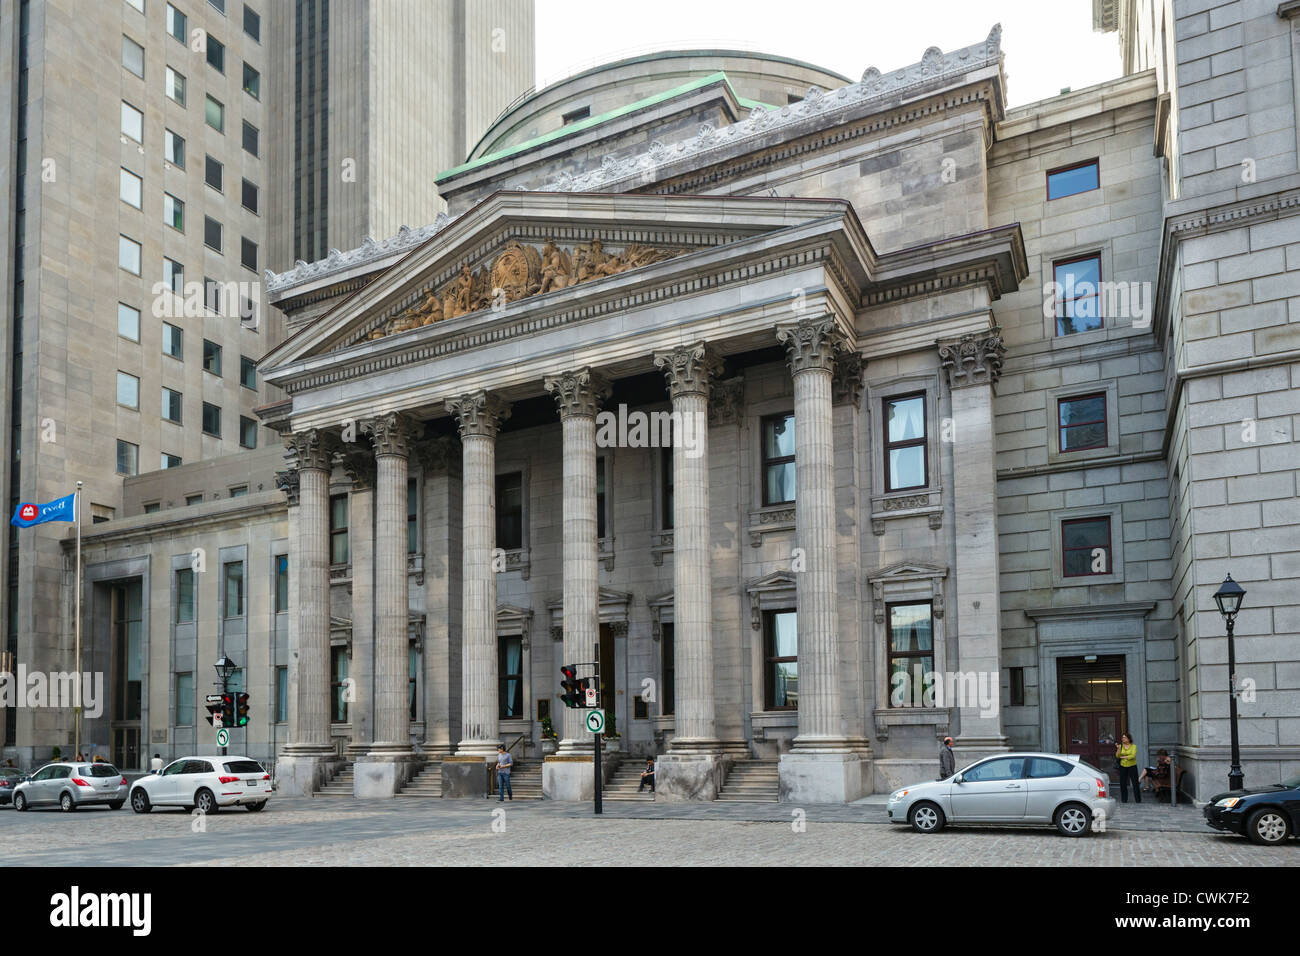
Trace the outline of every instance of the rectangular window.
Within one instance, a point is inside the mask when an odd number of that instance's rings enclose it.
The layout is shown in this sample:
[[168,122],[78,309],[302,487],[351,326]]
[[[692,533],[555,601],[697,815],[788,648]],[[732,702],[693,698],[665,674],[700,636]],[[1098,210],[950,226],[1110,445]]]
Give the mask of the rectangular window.
[[200,493],[186,496],[185,501],[186,506],[196,506],[202,504],[204,499],[204,495]]
[[1047,176],[1047,197],[1049,201],[1099,188],[1099,175],[1098,160],[1095,159],[1048,171]]
[[241,203],[243,207],[256,214],[259,206],[259,193],[257,185],[244,178],[241,182]]
[[248,486],[246,485],[231,486],[228,491],[228,498],[234,498],[247,496],[248,492]]
[[120,168],[119,196],[122,201],[138,209],[142,208],[142,190],[143,182],[141,178],[125,168]]
[[569,112],[562,115],[562,125],[569,125],[587,118],[590,116],[590,106],[584,106]]
[[207,247],[219,253],[222,251],[222,234],[223,228],[221,223],[210,216],[204,216],[204,242]]
[[167,323],[163,323],[162,334],[162,350],[164,354],[177,359],[183,359],[183,332],[181,328]]
[[255,419],[249,418],[244,416],[240,416],[240,446],[247,449],[255,449],[257,446],[257,423]]
[[1061,521],[1063,577],[1106,575],[1113,573],[1111,565],[1111,529],[1109,516]]
[[675,670],[674,627],[673,623],[663,623],[661,627],[661,656],[662,666],[660,694],[661,702],[661,715],[666,716],[673,715],[675,711]]
[[795,421],[793,412],[765,417],[762,421],[763,444],[762,449],[763,505],[787,504],[794,501],[796,492],[795,470]]
[[933,696],[924,693],[929,685],[925,677],[934,673],[934,656],[932,626],[932,611],[930,602],[886,604],[886,613],[889,632],[888,665],[891,691],[890,706],[901,706],[898,701],[900,694],[902,706],[935,706]]
[[117,371],[117,401],[119,405],[138,410],[139,404],[139,378],[124,372]]
[[506,551],[523,549],[523,520],[522,471],[496,475],[496,546]]
[[224,16],[226,12],[226,7],[225,0],[208,0],[209,4],[219,11]]
[[277,723],[285,723],[288,719],[288,666],[277,666],[276,671],[276,714],[275,719]]
[[178,424],[182,423],[183,396],[181,392],[162,386],[162,418],[167,421]]
[[185,165],[185,139],[169,129],[165,129],[165,160],[175,166],[183,169]]
[[283,613],[289,611],[289,558],[287,554],[280,554],[275,556],[275,613]]
[[220,281],[204,276],[204,305],[207,310],[215,314],[223,314],[224,289]]
[[165,72],[166,85],[165,90],[167,97],[183,107],[185,103],[185,77],[168,65]]
[[176,571],[176,596],[175,623],[192,623],[195,618],[194,570],[190,568],[183,568]]
[[193,672],[176,674],[176,726],[190,726],[194,723],[195,709]]
[[244,565],[242,561],[225,562],[223,566],[224,596],[224,615],[226,619],[243,617],[244,613]]
[[1024,706],[1025,698],[1024,667],[1011,667],[1009,671],[1009,706]]
[[347,701],[349,696],[348,669],[348,650],[346,646],[331,647],[331,677],[332,697],[331,722],[346,722],[348,718],[348,705]]
[[205,100],[205,122],[212,128],[219,132],[224,132],[224,105],[209,94]]
[[797,615],[795,611],[768,611],[763,614],[765,650],[765,710],[791,710],[798,708]]
[[123,235],[119,235],[119,267],[137,276],[141,275],[141,248],[140,244]]
[[241,237],[241,264],[246,268],[256,272],[257,268],[257,247],[256,243],[246,237]]
[[348,533],[349,511],[349,503],[347,494],[330,496],[330,548],[331,564],[338,565],[347,564],[349,560],[349,542]]
[[523,718],[523,681],[522,638],[517,635],[499,638],[498,680],[499,684],[499,719],[519,719]]
[[1057,335],[1061,336],[1100,329],[1103,325],[1100,307],[1100,257],[1095,254],[1054,263],[1055,301],[1055,311],[1057,326]]
[[168,193],[164,193],[164,223],[179,231],[184,231],[184,202],[176,197]]
[[242,148],[247,152],[256,157],[259,153],[259,131],[257,127],[247,121],[243,121],[242,126]]
[[673,454],[671,444],[661,447],[660,454],[661,480],[661,530],[672,530],[674,526],[673,481]]
[[925,400],[924,392],[912,395],[885,399],[883,404],[885,432],[885,492],[924,487],[928,484],[928,473]]
[[245,33],[254,40],[260,42],[260,16],[246,4],[243,7],[243,28]]
[[202,429],[203,433],[217,438],[221,438],[221,407],[207,402],[202,402]]
[[219,192],[223,190],[223,175],[224,171],[223,164],[209,155],[205,157],[205,183]]
[[224,60],[225,48],[222,42],[213,37],[208,36],[206,40],[206,62],[220,73],[224,74]]
[[181,43],[188,45],[187,30],[187,20],[186,15],[175,8],[172,4],[168,3],[166,7],[166,28],[168,33]]
[[126,0],[127,4],[142,14],[145,12],[145,0]]
[[222,347],[214,342],[204,339],[203,344],[203,369],[218,376],[222,375]]
[[1107,442],[1106,396],[1104,392],[1075,397],[1058,399],[1059,450],[1063,453],[1105,447]]
[[246,62],[243,65],[243,91],[256,99],[260,99],[260,76],[259,72]]
[[413,554],[418,551],[418,483],[416,479],[410,478],[407,483],[407,535],[408,553]]
[[125,68],[140,78],[144,78],[144,48],[126,35],[122,35],[122,63]]
[[143,514],[148,514],[159,513],[161,509],[160,506],[160,502],[153,502],[144,504],[143,509]]
[[163,264],[163,284],[177,294],[183,294],[184,288],[184,266],[177,261],[164,257]]
[[121,107],[121,130],[122,134],[139,143],[143,143],[143,113],[126,102],[122,100]]
[[596,504],[597,526],[597,539],[607,537],[607,482],[606,471],[608,464],[608,459],[603,456],[599,456],[596,463]]
[[140,310],[119,302],[118,309],[118,334],[122,337],[135,342],[139,342],[140,316]]
[[241,355],[240,362],[240,382],[243,387],[256,390],[256,361],[252,358]]
[[[182,466],[182,460],[181,456],[170,454],[165,452],[161,454],[160,468],[164,470],[172,468],[176,468]],[[194,503],[187,499],[187,504]],[[201,495],[199,499],[201,502]]]

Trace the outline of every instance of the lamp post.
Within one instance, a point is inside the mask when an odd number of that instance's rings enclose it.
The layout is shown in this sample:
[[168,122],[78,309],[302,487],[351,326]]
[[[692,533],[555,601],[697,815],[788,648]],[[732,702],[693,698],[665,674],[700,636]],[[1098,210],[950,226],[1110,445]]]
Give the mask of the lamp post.
[[[217,661],[215,665],[220,681],[221,692],[223,699],[223,704],[225,698],[228,694],[228,687],[229,679],[237,669],[237,665],[223,654]],[[227,755],[227,747],[223,746],[221,749],[221,756]]]
[[1225,618],[1228,642],[1228,657],[1230,688],[1231,767],[1228,778],[1230,790],[1244,790],[1244,775],[1240,762],[1237,707],[1237,688],[1235,666],[1234,621],[1243,601],[1246,591],[1233,581],[1229,573],[1213,597],[1220,613]]

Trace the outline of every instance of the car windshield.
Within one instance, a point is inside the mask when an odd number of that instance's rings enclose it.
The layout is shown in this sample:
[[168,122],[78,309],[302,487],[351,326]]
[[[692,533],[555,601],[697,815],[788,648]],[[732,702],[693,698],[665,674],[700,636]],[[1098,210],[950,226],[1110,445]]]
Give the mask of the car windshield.
[[234,760],[225,763],[225,768],[229,773],[240,774],[261,774],[265,772],[263,767],[258,762],[251,760]]
[[97,763],[82,766],[78,768],[81,774],[99,778],[119,776],[121,772],[112,765],[105,763]]
[[1282,781],[1282,786],[1291,789],[1300,789],[1300,775],[1296,775],[1286,780]]

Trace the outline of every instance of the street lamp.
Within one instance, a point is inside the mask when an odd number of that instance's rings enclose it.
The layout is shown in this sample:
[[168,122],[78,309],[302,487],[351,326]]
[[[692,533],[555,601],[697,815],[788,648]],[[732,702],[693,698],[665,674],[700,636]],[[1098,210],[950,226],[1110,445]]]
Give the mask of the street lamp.
[[1237,705],[1237,689],[1235,668],[1234,621],[1243,601],[1246,591],[1232,579],[1229,573],[1213,597],[1219,611],[1225,619],[1228,641],[1230,696],[1231,767],[1228,779],[1230,790],[1244,790],[1244,775],[1240,762]]
[[[238,668],[236,664],[223,654],[214,665],[219,677],[223,704],[223,708],[228,695],[228,684],[231,677]],[[224,745],[221,749],[222,756],[226,755],[227,749]],[[233,717],[233,706],[229,712]]]

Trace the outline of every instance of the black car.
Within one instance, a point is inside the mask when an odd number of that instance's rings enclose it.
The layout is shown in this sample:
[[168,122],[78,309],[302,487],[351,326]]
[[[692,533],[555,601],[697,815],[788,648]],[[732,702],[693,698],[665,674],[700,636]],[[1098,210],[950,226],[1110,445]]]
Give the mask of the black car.
[[1214,828],[1247,836],[1252,842],[1262,845],[1281,845],[1290,836],[1300,835],[1300,774],[1278,784],[1258,788],[1226,792],[1213,796],[1204,810],[1207,824]]
[[2,767],[0,771],[0,806],[11,804],[14,786],[26,775],[19,769],[8,767]]

